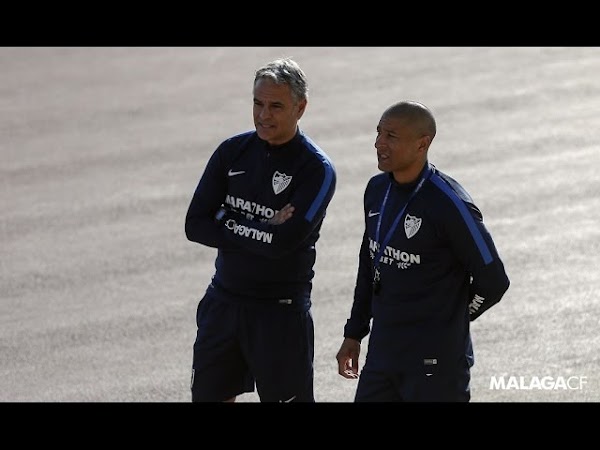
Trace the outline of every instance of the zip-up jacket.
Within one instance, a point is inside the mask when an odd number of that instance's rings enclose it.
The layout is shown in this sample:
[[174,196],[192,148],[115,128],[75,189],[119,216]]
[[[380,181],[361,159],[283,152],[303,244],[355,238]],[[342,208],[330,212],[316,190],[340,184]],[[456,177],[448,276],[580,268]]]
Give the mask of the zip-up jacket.
[[[327,207],[335,191],[336,183],[336,171],[331,161],[321,148],[299,129],[293,140],[279,146],[271,146],[252,131],[233,136],[220,144],[209,159],[192,199],[186,217],[185,230],[188,240],[218,249],[212,283],[236,295],[261,299],[292,298],[310,298],[316,253],[315,245],[319,238]],[[266,222],[288,203],[295,207],[292,217],[281,225],[271,225]],[[214,214],[224,205],[229,211],[225,221],[216,222]]]
[[[434,364],[437,370],[455,366],[464,357],[470,366],[474,363],[469,323],[499,301],[509,287],[509,280],[491,236],[484,224],[482,214],[470,196],[458,182],[427,163],[418,180],[409,184],[398,184],[390,173],[381,173],[372,177],[367,184],[364,195],[365,230],[359,254],[359,264],[351,314],[344,328],[344,336],[360,340],[370,333],[367,364],[375,370],[423,370],[424,366]],[[397,226],[379,258],[380,283],[378,293],[374,293],[374,259],[381,244],[398,216]],[[406,205],[421,179],[425,179],[422,186]],[[399,215],[405,205],[404,213]]]

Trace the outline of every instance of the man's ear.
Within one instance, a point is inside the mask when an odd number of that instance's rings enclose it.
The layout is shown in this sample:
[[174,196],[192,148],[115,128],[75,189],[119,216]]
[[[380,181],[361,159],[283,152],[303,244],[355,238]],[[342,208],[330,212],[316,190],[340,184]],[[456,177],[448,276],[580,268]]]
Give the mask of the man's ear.
[[419,141],[419,150],[425,151],[425,153],[428,149],[431,143],[432,139],[432,137],[428,135],[425,135],[421,137]]
[[307,103],[307,99],[304,99],[298,102],[298,120],[302,117],[306,109]]

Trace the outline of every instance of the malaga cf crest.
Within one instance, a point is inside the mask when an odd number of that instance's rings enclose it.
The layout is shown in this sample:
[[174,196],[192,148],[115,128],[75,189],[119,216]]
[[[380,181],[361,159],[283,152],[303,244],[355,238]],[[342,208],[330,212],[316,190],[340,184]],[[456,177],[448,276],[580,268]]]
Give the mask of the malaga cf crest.
[[404,228],[407,238],[409,239],[417,233],[420,228],[423,219],[407,214],[405,218],[404,224]]
[[280,193],[286,189],[289,185],[293,177],[279,172],[275,171],[272,178],[272,185],[274,192],[276,195]]

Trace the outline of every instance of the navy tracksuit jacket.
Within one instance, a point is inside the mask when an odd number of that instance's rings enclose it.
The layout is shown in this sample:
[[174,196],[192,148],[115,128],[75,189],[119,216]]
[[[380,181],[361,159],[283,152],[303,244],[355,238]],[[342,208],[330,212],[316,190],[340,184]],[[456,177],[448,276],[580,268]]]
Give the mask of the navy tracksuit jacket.
[[[272,146],[260,139],[254,130],[230,138],[221,143],[209,160],[193,196],[186,216],[185,231],[189,240],[219,249],[215,264],[216,270],[212,282],[232,294],[257,299],[310,298],[316,255],[315,245],[319,237],[326,210],[336,188],[336,173],[330,158],[307,136],[300,129],[290,142],[279,146]],[[289,202],[296,208],[292,218],[280,225],[270,225],[265,222]],[[214,215],[223,203],[231,210],[224,224],[216,225]]]
[[[360,340],[370,333],[366,367],[382,371],[422,371],[424,365],[439,371],[454,370],[464,359],[470,367],[474,363],[470,332],[470,322],[500,300],[509,286],[509,280],[491,237],[483,222],[482,214],[468,193],[454,180],[427,163],[420,176],[429,175],[421,188],[409,202],[403,214],[399,214],[420,180],[405,186],[398,184],[390,173],[381,173],[372,177],[368,183],[364,195],[365,230],[359,256],[359,265],[351,314],[344,328],[344,336]],[[400,219],[379,260],[380,282],[379,294],[373,292],[374,269],[373,265],[379,244],[383,243],[397,215]],[[387,201],[381,209],[389,187]]]

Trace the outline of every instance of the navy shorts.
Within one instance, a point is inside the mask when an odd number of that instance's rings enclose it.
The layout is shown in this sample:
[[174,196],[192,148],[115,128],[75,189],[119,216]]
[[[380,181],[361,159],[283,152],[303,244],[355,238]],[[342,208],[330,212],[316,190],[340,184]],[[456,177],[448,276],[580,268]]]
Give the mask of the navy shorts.
[[295,300],[291,299],[243,301],[211,285],[198,305],[196,317],[197,333],[193,349],[193,357],[191,386],[192,402],[216,402],[225,401],[243,393],[257,391],[261,402],[314,402],[313,382],[314,378],[314,328],[309,299]]
[[434,373],[428,375],[424,372],[404,373],[387,373],[370,370],[366,367],[361,371],[355,396],[355,402],[470,402],[470,369],[466,362],[456,369],[445,373]]

